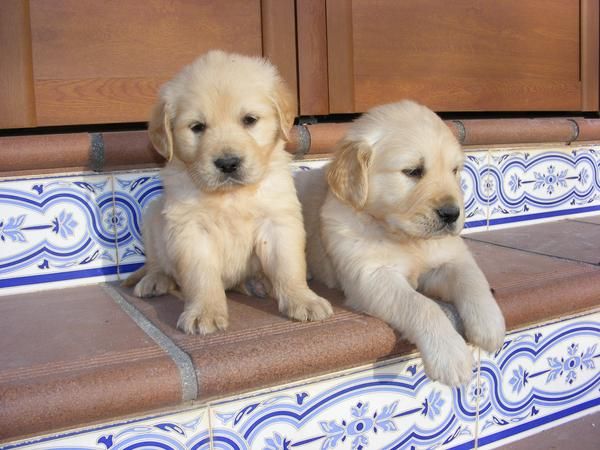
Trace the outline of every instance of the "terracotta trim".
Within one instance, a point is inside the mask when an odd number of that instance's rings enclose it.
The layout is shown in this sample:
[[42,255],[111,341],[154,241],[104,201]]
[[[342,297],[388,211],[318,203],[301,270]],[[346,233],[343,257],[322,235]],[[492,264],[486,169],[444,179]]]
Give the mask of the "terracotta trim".
[[307,125],[307,128],[310,134],[311,140],[311,146],[307,154],[315,154],[332,153],[335,149],[335,145],[345,134],[350,127],[350,123],[333,123],[329,124],[321,124]]
[[486,145],[510,143],[558,142],[570,142],[574,140],[573,125],[569,119],[557,118],[550,118],[546,119],[524,119],[466,120],[462,121],[465,128],[465,138],[462,143],[465,145]]
[[[158,166],[165,161],[152,147],[147,136],[147,131],[140,131],[67,134],[0,137],[0,176],[11,176],[23,173],[31,174],[52,172],[58,169],[65,171],[85,169],[99,171]],[[449,120],[445,122],[464,146],[541,143],[564,143],[600,140],[600,119],[574,118],[515,119],[491,119]],[[337,123],[306,124],[293,127],[286,150],[300,158],[317,154],[329,154],[335,150],[335,144],[346,134],[351,122]]]
[[109,285],[103,284],[102,288],[133,321],[157,344],[169,355],[179,370],[181,383],[182,395],[182,401],[186,401],[195,400],[198,396],[198,385],[194,366],[189,355],[182,350],[167,336],[157,327],[146,318],[141,312],[128,302],[119,292]]
[[31,170],[43,170],[59,168],[89,166],[89,159],[91,143],[90,135],[85,133],[69,134],[22,136],[0,138],[0,171],[9,173],[13,172]]

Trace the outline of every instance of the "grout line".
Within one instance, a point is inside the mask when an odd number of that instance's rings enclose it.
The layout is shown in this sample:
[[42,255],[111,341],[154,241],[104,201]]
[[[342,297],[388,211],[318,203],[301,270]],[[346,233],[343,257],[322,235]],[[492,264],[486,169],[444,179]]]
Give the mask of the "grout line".
[[[491,214],[490,207],[490,200],[489,196],[487,196],[486,203],[486,231],[489,231],[490,227]],[[492,160],[491,154],[491,150],[487,148],[486,155],[486,169],[485,171],[484,178],[488,175],[490,171],[490,167]],[[496,186],[496,191],[498,191],[499,186]]]
[[475,427],[474,442],[474,449],[477,450],[478,448],[479,430],[480,410],[481,388],[481,351],[479,347],[477,349],[477,377],[476,384],[477,388],[476,405]]
[[[564,218],[566,219],[565,220],[572,222],[580,223],[595,226],[600,226],[600,224],[588,221],[583,220],[583,218],[579,218],[575,216],[568,216]],[[589,216],[592,217],[597,217],[595,216]]]
[[115,250],[115,256],[117,268],[117,272],[116,274],[119,281],[121,281],[120,264],[119,252],[118,239],[118,233],[116,225],[114,222],[114,219],[116,215],[116,206],[115,183],[114,176],[111,172],[110,179],[111,179],[112,197],[112,205],[113,223],[113,227]]
[[209,450],[214,450],[213,435],[213,434],[212,411],[210,402],[209,404],[208,402],[206,409],[207,407],[208,421],[209,441]]
[[104,290],[139,327],[169,355],[179,370],[182,389],[182,401],[195,400],[198,396],[198,381],[193,363],[189,355],[181,349],[166,335],[140,312],[137,308],[127,301],[118,291],[108,284],[100,284]]
[[565,261],[573,262],[594,267],[598,267],[600,264],[600,262],[596,263],[572,258],[544,253],[532,250],[524,249],[515,247],[505,244],[501,244],[497,242],[492,242],[482,239],[473,238],[473,234],[465,236],[462,238],[478,242],[483,243],[509,249],[526,253],[553,258]]

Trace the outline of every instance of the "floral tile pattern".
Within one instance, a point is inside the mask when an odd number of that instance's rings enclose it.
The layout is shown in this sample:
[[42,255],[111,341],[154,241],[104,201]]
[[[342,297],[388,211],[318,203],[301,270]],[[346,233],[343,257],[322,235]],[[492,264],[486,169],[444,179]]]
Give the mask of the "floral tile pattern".
[[481,385],[483,389],[480,406],[479,444],[483,445],[510,435],[516,430],[528,430],[600,405],[600,312],[580,319],[560,322],[528,330],[509,336],[500,351],[489,357],[481,357]]
[[[163,192],[158,169],[103,175],[90,174],[57,177],[52,176],[18,180],[0,180],[0,295],[18,291],[38,290],[50,282],[53,286],[88,283],[92,281],[113,279],[136,270],[145,261],[141,233],[141,225],[144,208]],[[600,211],[600,144],[574,147],[539,146],[533,149],[484,149],[466,152],[465,166],[461,176],[461,185],[465,198],[465,233],[497,227],[526,223]],[[293,173],[323,167],[329,160],[293,161],[291,165]]]
[[119,271],[120,275],[134,271],[143,264],[145,257],[143,246],[141,226],[144,210],[150,202],[160,196],[163,189],[158,170],[123,173],[114,173],[114,190],[116,238],[118,246]]
[[600,211],[600,148],[597,146],[523,151],[490,152],[490,161],[484,183],[490,184],[492,188],[480,198],[489,202],[490,226],[534,220],[540,220],[561,216]]
[[110,424],[27,441],[0,445],[0,450],[17,448],[55,450],[69,448],[88,450],[113,450],[130,448],[195,449],[287,450],[298,449],[340,450],[395,449],[465,449],[490,447],[531,434],[582,414],[600,410],[600,311],[510,333],[500,351],[493,355],[482,356],[479,374],[475,373],[470,384],[459,389],[452,389],[430,381],[423,373],[419,357],[393,360],[358,369],[222,401],[188,410],[116,424]]
[[0,290],[7,293],[17,290],[21,287],[84,278],[107,279],[117,273],[115,233],[113,221],[112,175],[84,175],[65,177],[52,177],[33,179],[0,181]]
[[211,406],[212,437],[216,442],[222,437],[235,437],[236,445],[229,448],[281,450],[294,448],[303,449],[344,449],[425,448],[440,446],[456,446],[473,440],[475,434],[476,400],[477,395],[473,384],[461,389],[452,389],[431,381],[424,375],[420,359],[410,359],[405,361],[390,363],[335,379],[310,383],[259,396]]
[[465,232],[485,229],[487,227],[488,203],[486,196],[490,186],[484,184],[488,163],[489,155],[487,151],[479,152],[467,152],[465,156],[465,162],[461,177],[461,187],[464,195],[465,213]]
[[0,445],[0,449],[5,450],[16,448],[26,450],[53,450],[64,449],[97,450],[152,449],[185,450],[191,449],[200,450],[209,450],[210,446],[208,412],[206,408],[196,408],[196,409],[159,416],[142,418],[120,423],[69,432],[60,435],[43,437],[5,445]]

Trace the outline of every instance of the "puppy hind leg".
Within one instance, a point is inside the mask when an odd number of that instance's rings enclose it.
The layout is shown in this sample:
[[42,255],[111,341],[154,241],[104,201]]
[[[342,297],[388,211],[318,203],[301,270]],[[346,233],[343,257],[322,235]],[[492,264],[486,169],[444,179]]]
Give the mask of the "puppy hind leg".
[[263,226],[257,237],[256,252],[261,262],[263,271],[271,283],[273,296],[277,299],[280,311],[289,317],[301,321],[322,320],[332,315],[333,311],[329,302],[315,293],[308,287],[306,279],[306,264],[304,250],[304,230],[301,221],[290,221],[283,224],[268,223]]
[[134,295],[141,298],[148,298],[166,294],[176,290],[176,283],[170,276],[158,271],[154,271],[148,273],[140,279],[140,280],[135,286],[134,291]]
[[130,287],[134,286],[146,275],[147,271],[146,266],[144,265],[129,275],[126,279],[121,282],[121,286],[126,287]]

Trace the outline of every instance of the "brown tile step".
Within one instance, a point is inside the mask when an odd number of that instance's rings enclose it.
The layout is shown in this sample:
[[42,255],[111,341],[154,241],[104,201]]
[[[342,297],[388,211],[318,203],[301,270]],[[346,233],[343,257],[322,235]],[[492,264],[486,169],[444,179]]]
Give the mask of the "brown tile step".
[[598,450],[600,447],[600,413],[594,413],[539,433],[496,448],[502,450]]
[[0,440],[52,430],[176,404],[181,401],[182,389],[177,366],[168,354],[142,330],[99,285],[0,297]]
[[[0,305],[0,441],[136,414],[180,404],[194,398],[202,401],[368,363],[412,351],[414,347],[401,339],[387,324],[343,307],[341,293],[313,284],[315,290],[332,301],[336,315],[326,321],[315,323],[292,322],[280,314],[273,300],[253,298],[231,293],[229,297],[230,330],[203,337],[184,335],[174,327],[184,303],[168,296],[147,300],[134,298],[116,285],[84,287],[2,297]],[[509,329],[600,306],[600,267],[594,260],[590,242],[600,250],[600,224],[589,218],[586,222],[565,221],[468,235],[467,241],[488,278],[506,318]],[[554,246],[546,245],[549,238],[556,242]]]

